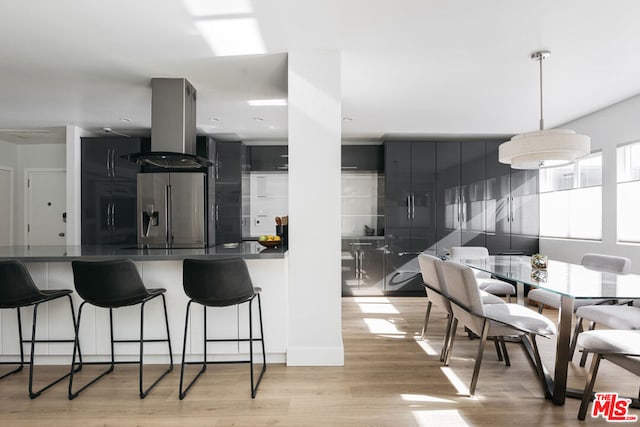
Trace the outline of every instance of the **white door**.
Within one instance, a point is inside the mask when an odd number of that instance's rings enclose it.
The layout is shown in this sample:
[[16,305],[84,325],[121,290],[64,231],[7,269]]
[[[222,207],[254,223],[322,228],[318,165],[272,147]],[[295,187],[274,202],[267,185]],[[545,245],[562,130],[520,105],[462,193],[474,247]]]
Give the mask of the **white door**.
[[13,244],[13,232],[12,234],[13,222],[12,213],[14,204],[13,203],[13,173],[12,169],[0,167],[0,246],[8,246]]
[[62,170],[32,170],[27,172],[27,244],[32,245],[66,245],[66,172]]

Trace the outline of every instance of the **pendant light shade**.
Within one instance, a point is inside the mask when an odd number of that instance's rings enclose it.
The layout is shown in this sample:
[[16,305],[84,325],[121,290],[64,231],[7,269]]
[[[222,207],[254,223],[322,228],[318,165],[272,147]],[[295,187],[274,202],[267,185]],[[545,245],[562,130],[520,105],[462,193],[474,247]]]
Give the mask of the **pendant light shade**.
[[577,134],[574,130],[562,129],[554,129],[544,130],[542,84],[542,61],[550,56],[550,51],[536,51],[530,56],[534,60],[539,61],[540,67],[540,130],[517,135],[499,146],[499,162],[509,164],[515,169],[536,169],[569,163],[590,153],[590,137]]

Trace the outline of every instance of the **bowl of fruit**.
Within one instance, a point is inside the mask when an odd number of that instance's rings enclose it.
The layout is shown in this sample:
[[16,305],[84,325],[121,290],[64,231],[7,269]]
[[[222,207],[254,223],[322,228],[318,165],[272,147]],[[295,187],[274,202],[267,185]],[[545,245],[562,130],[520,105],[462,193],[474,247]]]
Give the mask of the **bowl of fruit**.
[[269,248],[277,246],[281,244],[281,240],[280,236],[274,235],[263,235],[258,238],[258,243],[264,246]]

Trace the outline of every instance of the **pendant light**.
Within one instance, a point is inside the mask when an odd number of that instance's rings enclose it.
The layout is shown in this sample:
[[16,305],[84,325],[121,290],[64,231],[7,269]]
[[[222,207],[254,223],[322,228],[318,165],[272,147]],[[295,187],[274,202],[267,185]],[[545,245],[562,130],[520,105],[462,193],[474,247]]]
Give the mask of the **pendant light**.
[[531,59],[539,62],[540,78],[540,130],[517,135],[499,146],[499,162],[509,164],[515,169],[536,169],[564,164],[571,162],[590,153],[590,137],[577,134],[573,130],[563,129],[544,129],[543,108],[542,62],[551,55],[549,50],[542,50],[531,53]]

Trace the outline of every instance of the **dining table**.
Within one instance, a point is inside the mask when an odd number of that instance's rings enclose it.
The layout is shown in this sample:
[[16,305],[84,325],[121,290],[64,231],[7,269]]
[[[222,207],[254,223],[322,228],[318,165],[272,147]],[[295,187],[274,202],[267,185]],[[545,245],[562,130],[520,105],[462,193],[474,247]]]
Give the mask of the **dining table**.
[[532,267],[531,257],[519,255],[494,255],[484,258],[455,260],[473,268],[486,272],[499,279],[503,279],[516,284],[517,302],[523,305],[525,301],[525,286],[544,289],[560,296],[561,302],[558,314],[558,330],[556,344],[554,374],[552,379],[547,373],[548,394],[555,405],[564,405],[566,397],[582,398],[582,391],[567,389],[567,376],[570,359],[570,348],[575,300],[603,299],[622,300],[640,298],[640,274],[618,274],[593,270],[581,265],[555,260],[548,260],[544,269]]

